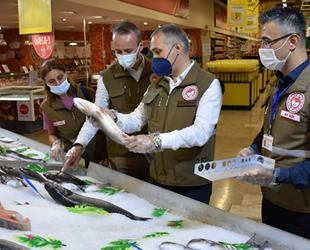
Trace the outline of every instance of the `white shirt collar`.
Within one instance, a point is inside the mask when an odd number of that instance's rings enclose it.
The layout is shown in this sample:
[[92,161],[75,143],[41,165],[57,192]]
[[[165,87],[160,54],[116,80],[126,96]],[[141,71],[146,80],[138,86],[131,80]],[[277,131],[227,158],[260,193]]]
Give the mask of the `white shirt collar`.
[[166,78],[169,82],[171,87],[173,87],[173,88],[181,84],[181,83],[185,78],[188,73],[194,64],[194,62],[195,61],[191,60],[192,61],[190,65],[177,77],[177,81],[175,83],[173,80],[170,76],[165,76],[165,80]]

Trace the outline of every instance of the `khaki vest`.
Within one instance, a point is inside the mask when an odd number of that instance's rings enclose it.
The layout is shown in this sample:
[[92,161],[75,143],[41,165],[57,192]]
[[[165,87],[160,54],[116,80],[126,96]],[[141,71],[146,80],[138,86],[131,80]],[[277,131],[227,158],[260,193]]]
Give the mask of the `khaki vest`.
[[[110,103],[109,108],[116,110],[121,113],[127,114],[133,111],[137,108],[141,101],[143,96],[151,82],[150,80],[152,72],[151,67],[151,62],[148,58],[144,57],[144,61],[145,65],[141,74],[140,78],[138,82],[126,71],[123,68],[119,63],[116,63],[108,69],[101,72],[100,74],[102,77],[107,90],[110,97]],[[127,148],[113,141],[109,138],[107,138],[107,142],[108,152],[109,156],[115,156],[120,155],[129,154],[133,155],[133,153],[129,152]],[[134,134],[147,134],[147,126],[145,126],[141,132]],[[136,153],[134,156],[138,156]]]
[[[274,123],[273,122],[271,133],[274,139],[272,152],[263,148],[262,151],[262,155],[272,158],[276,160],[276,167],[281,168],[288,168],[298,163],[310,160],[310,128],[309,122],[310,90],[309,86],[310,82],[309,78],[310,72],[310,65],[305,68],[297,79],[281,97],[278,104],[276,111]],[[297,212],[310,213],[310,188],[303,191],[298,190],[291,185],[283,184],[272,188],[262,187],[263,196],[272,203],[286,209]],[[286,103],[290,94],[293,93],[302,93],[304,96],[304,104],[300,111],[296,113],[301,118],[300,122],[285,118],[280,116],[281,110],[288,111]],[[267,133],[270,125],[271,110],[272,102],[278,86],[276,82],[276,86],[271,86],[271,97],[265,112],[264,127],[264,133]]]
[[[147,93],[142,100],[146,107],[148,118],[148,127],[150,133],[158,132],[163,133],[175,130],[180,130],[193,124],[200,99],[215,78],[212,74],[204,71],[195,63],[181,84],[177,87],[169,95],[169,82],[163,78],[159,78],[152,83]],[[202,186],[211,182],[194,174],[194,168],[196,163],[214,160],[215,135],[213,135],[205,145],[201,147],[185,148],[181,148],[177,150],[167,149],[160,153],[155,153],[156,161],[152,163],[150,171],[151,177],[163,185],[178,186]],[[187,86],[196,86],[198,89],[198,96],[193,100],[186,101],[181,94]]]
[[[59,138],[63,139],[64,143],[65,150],[67,151],[71,148],[73,143],[82,127],[85,121],[85,115],[74,106],[73,106],[71,110],[68,110],[58,97],[54,102],[50,104],[46,102],[43,102],[41,107],[46,116],[53,122],[65,121],[64,125],[57,126],[58,134]],[[104,134],[100,129],[87,146],[83,155],[83,159],[88,159],[94,162],[98,162],[106,158],[106,146]],[[78,88],[76,91],[76,96],[80,98],[85,99],[83,92]],[[95,94],[94,90],[87,88],[88,94],[92,100]]]

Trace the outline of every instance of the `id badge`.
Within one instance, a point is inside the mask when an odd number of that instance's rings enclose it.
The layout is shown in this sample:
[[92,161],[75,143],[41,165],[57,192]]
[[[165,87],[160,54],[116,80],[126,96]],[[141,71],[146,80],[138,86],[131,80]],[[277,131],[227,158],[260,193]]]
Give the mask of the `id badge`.
[[273,139],[274,138],[270,135],[266,134],[264,134],[263,138],[263,142],[262,147],[270,151],[272,151]]

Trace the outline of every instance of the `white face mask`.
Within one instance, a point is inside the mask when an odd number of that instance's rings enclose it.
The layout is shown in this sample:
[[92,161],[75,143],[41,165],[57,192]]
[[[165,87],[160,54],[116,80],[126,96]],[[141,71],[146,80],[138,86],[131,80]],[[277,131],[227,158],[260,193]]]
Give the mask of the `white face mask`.
[[50,91],[55,94],[58,95],[62,95],[66,94],[70,86],[70,84],[66,78],[63,83],[61,85],[57,86],[48,86],[50,87]]
[[281,71],[285,65],[287,58],[290,56],[291,52],[290,50],[286,58],[283,60],[282,61],[277,58],[275,54],[275,51],[277,51],[284,47],[289,37],[288,37],[285,42],[281,45],[281,47],[275,50],[273,49],[267,49],[261,48],[259,49],[259,53],[260,59],[263,65],[267,68],[271,70],[277,70]]
[[122,55],[121,55],[117,53],[116,54],[117,59],[120,65],[126,70],[128,68],[130,68],[140,59],[136,56],[138,55],[140,46],[139,45],[137,50],[134,54]]

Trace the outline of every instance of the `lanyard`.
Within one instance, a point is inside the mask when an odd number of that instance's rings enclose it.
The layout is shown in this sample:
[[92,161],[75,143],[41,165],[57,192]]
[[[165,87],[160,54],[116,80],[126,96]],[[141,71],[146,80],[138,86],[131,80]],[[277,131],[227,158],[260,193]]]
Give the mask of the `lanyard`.
[[276,109],[278,105],[279,100],[280,98],[293,83],[293,82],[287,86],[280,94],[279,92],[280,88],[279,87],[275,95],[272,103],[271,114],[270,125],[268,130],[268,134],[270,135],[272,126],[275,118]]

